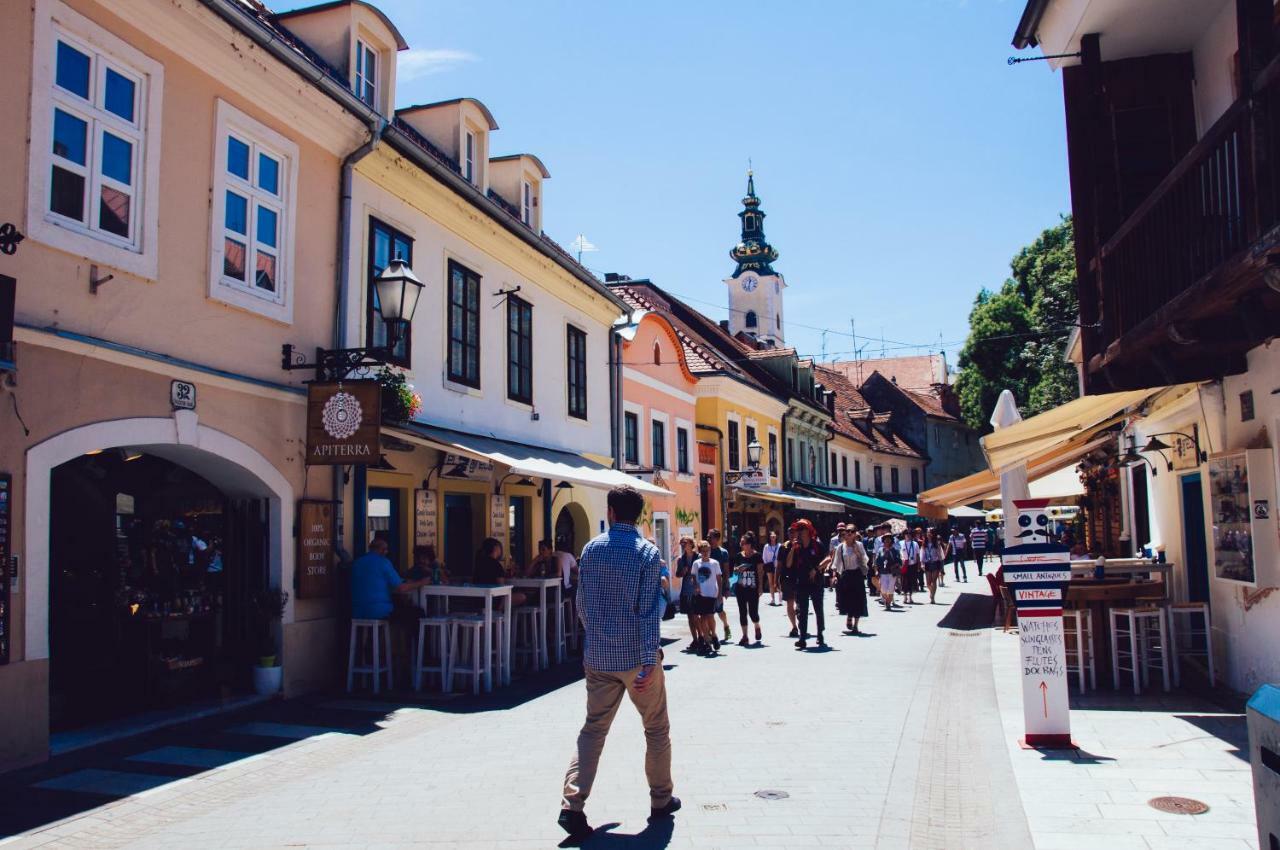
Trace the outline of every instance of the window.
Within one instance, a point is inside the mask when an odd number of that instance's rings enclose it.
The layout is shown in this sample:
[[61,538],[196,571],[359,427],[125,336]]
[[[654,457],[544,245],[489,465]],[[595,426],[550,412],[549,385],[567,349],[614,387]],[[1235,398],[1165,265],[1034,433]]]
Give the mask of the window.
[[745,327],[748,328],[754,329],[758,327],[758,319],[755,311],[747,311],[745,315]]
[[532,228],[533,223],[533,214],[534,200],[533,189],[531,183],[527,181],[522,181],[521,190],[521,221]]
[[745,427],[745,434],[746,448],[749,454],[749,448],[751,444],[757,442],[757,435],[756,428],[750,424]]
[[848,457],[843,455],[841,457],[841,479],[842,485],[845,489],[849,486],[848,467]]
[[830,477],[829,481],[833,484],[838,481],[837,472],[837,455],[831,452],[830,457]]
[[463,174],[466,180],[474,184],[477,182],[476,177],[475,160],[477,151],[476,138],[475,134],[470,131],[465,131],[464,138]]
[[638,415],[632,412],[624,412],[624,461],[629,464],[639,465],[638,433]]
[[731,420],[728,423],[728,435],[727,462],[729,470],[739,470],[741,465],[740,462],[740,446],[739,423]]
[[879,466],[873,466],[873,492],[878,493],[884,492],[883,485],[883,468]]
[[377,54],[373,48],[362,40],[356,39],[356,67],[353,84],[354,91],[360,99],[371,107],[378,108],[377,97]]
[[667,468],[665,452],[665,423],[656,419],[651,422],[651,448],[652,466],[657,469],[663,469]]
[[[159,131],[158,110],[163,71],[160,65],[59,3],[57,25],[47,16],[37,21],[37,53],[48,51],[49,62],[37,61],[33,72],[30,183],[28,193],[29,234],[56,246],[137,274],[155,278],[157,156],[149,150],[149,134]],[[37,10],[53,5],[38,3]]]
[[448,265],[449,276],[447,330],[448,335],[447,374],[449,380],[475,388],[480,388],[480,318],[478,305],[480,277],[465,267],[451,260]]
[[777,435],[773,433],[768,434],[769,472],[769,476],[776,477],[778,473],[777,453],[778,447]]
[[899,486],[900,482],[899,469],[895,467],[890,469],[891,492],[895,493],[899,492]]
[[788,480],[794,480],[796,475],[795,448],[794,440],[788,438],[787,445],[787,453],[786,464],[788,472]]
[[686,474],[690,473],[688,430],[684,428],[676,428],[676,435],[677,463],[677,470],[679,473]]
[[530,304],[514,295],[509,295],[507,305],[508,337],[508,399],[532,405],[532,308]]
[[[395,259],[400,259],[412,266],[413,240],[407,235],[376,219],[371,217],[367,275],[366,337],[373,346],[384,346],[387,342],[387,325],[381,318],[375,282],[378,275]],[[410,364],[411,326],[405,326],[403,338],[399,340],[392,354],[391,363],[408,368]]]
[[913,494],[918,493],[920,488],[919,470],[914,468],[910,470],[911,484],[911,491]]
[[568,414],[574,418],[587,419],[587,355],[586,351],[587,337],[585,332],[572,326],[567,326],[567,368]]
[[861,490],[861,466],[860,461],[855,459],[854,464],[854,490]]

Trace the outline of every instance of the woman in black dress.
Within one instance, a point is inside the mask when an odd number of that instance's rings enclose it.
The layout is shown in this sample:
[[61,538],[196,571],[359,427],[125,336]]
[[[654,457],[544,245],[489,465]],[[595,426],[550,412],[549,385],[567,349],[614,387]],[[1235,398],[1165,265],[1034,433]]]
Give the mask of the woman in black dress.
[[846,617],[846,634],[859,635],[858,620],[868,615],[867,600],[865,586],[868,569],[868,557],[855,529],[851,527],[845,531],[842,541],[838,544],[823,564],[834,568],[837,575],[837,610]]

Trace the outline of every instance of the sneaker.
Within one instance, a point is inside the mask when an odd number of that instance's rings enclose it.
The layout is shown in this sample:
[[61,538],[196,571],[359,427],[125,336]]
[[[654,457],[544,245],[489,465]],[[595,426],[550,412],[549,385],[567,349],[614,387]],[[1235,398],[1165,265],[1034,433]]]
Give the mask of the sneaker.
[[742,646],[746,647],[750,645],[750,643],[746,635],[744,634],[738,643]]
[[800,650],[804,650],[808,647],[805,639],[801,638],[794,643],[795,647]]
[[584,813],[580,811],[562,810],[558,818],[558,824],[568,835],[570,841],[577,843],[583,841],[593,833],[593,829],[589,824]]
[[793,638],[797,638],[799,635],[798,629],[793,627],[789,633],[789,637]]
[[658,808],[651,808],[649,819],[651,821],[672,816],[676,812],[682,808],[682,804],[679,798],[673,796],[666,805]]

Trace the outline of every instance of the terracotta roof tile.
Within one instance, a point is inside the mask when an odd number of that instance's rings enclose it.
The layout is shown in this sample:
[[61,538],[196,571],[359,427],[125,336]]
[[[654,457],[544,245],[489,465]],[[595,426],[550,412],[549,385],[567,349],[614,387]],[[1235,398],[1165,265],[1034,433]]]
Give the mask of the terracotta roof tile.
[[878,371],[888,379],[904,389],[926,392],[935,384],[946,379],[945,360],[940,353],[923,355],[833,362],[824,365],[843,373],[852,381],[859,385],[874,371]]
[[869,402],[842,372],[822,366],[815,366],[817,380],[835,393],[835,414],[833,427],[838,433],[863,445],[873,451],[913,458],[924,458],[923,454],[910,445],[894,428],[891,414],[887,411],[875,412]]

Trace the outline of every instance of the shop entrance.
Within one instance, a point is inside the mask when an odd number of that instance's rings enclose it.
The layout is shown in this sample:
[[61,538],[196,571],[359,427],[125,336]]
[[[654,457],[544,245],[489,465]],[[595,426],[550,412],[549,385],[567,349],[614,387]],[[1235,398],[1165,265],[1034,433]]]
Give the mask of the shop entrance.
[[248,690],[256,630],[252,602],[268,584],[267,506],[261,499],[231,498],[199,474],[179,464],[138,449],[104,449],[55,466],[50,475],[49,554],[50,725],[54,732],[140,712],[225,696]]
[[444,501],[444,550],[445,564],[452,576],[471,576],[473,569],[475,544],[473,538],[474,513],[472,496],[460,494],[446,494]]
[[1201,475],[1197,472],[1183,476],[1180,480],[1182,503],[1183,548],[1186,567],[1188,601],[1210,603],[1209,567],[1205,529]]

